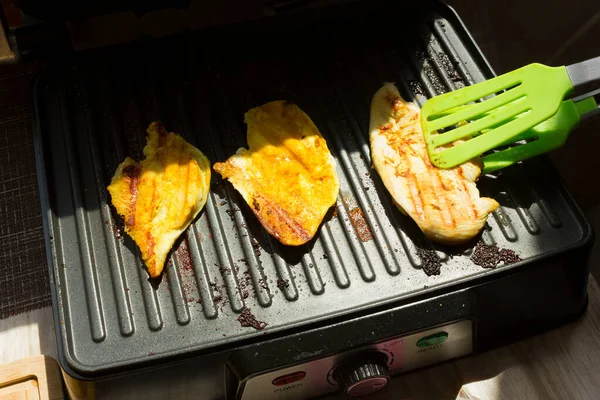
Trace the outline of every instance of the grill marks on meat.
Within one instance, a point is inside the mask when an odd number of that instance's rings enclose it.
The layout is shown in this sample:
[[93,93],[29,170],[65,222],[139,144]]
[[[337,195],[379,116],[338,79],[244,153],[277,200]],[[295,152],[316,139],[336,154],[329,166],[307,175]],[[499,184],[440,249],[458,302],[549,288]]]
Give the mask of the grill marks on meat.
[[210,165],[208,159],[197,149],[188,143],[180,136],[174,133],[168,133],[159,122],[153,122],[148,129],[147,143],[144,149],[145,159],[139,163],[128,157],[119,165],[108,188],[113,206],[124,220],[126,233],[133,239],[139,248],[144,262],[151,277],[158,277],[163,270],[167,255],[176,240],[203,208],[207,200],[210,182]]
[[312,236],[310,231],[293,217],[290,212],[280,205],[257,193],[253,199],[253,210],[256,216],[259,221],[271,235],[275,236],[290,237],[295,237],[304,243],[308,242]]
[[475,183],[481,172],[480,162],[474,160],[452,169],[439,169],[430,162],[420,125],[420,112],[416,105],[404,101],[393,84],[385,83],[372,98],[370,128],[370,142],[373,165],[401,212],[411,217],[429,240],[451,245],[463,243],[475,237],[485,224],[488,214],[497,209],[498,204],[494,199],[480,197]]
[[138,193],[138,188],[139,180],[141,173],[141,169],[139,165],[129,165],[123,169],[123,174],[129,181],[129,190],[131,195],[130,206],[129,205],[130,212],[130,216],[127,222],[128,225],[133,226],[135,225],[135,209],[137,201]]
[[330,153],[325,140],[309,117],[297,105],[284,101],[274,101],[249,110],[245,116],[245,121],[248,126],[247,138],[249,149],[242,148],[224,162],[215,163],[214,170],[230,182],[242,196],[267,232],[285,245],[298,246],[306,243],[313,238],[328,210],[335,204],[339,190],[339,182],[335,167],[335,161]]

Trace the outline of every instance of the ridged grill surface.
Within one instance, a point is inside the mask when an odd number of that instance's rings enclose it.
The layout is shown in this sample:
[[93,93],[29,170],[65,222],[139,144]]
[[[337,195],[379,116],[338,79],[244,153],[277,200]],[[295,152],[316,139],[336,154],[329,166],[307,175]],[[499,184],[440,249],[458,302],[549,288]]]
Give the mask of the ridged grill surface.
[[[411,220],[399,213],[370,163],[368,128],[371,97],[384,81],[395,81],[405,96],[422,104],[428,96],[484,79],[477,63],[482,63],[461,40],[465,33],[439,15],[423,17],[416,13],[413,23],[398,28],[361,17],[351,22],[315,24],[287,35],[239,37],[243,44],[220,53],[207,50],[193,39],[176,41],[174,48],[163,44],[152,54],[109,53],[99,64],[68,68],[41,80],[37,91],[38,131],[42,139],[47,181],[48,241],[52,256],[62,339],[67,360],[80,371],[94,371],[225,345],[405,298],[463,280],[496,272],[475,266],[469,259],[474,244],[453,252],[425,241]],[[111,206],[106,188],[118,164],[127,156],[141,160],[147,124],[156,119],[203,151],[212,162],[223,161],[245,143],[244,111],[278,98],[293,101],[309,114],[325,137],[336,160],[342,188],[335,209],[328,214],[316,240],[300,248],[286,248],[267,234],[234,188],[214,173],[209,199],[201,215],[185,233],[169,259],[161,282],[150,282],[134,243],[121,230],[122,223]],[[504,171],[500,176],[481,178],[481,193],[496,198],[502,205],[489,219],[481,240],[514,250],[525,261],[578,244],[585,235],[578,214],[541,159]],[[267,324],[263,332],[241,325],[236,318],[248,307],[257,319]],[[427,276],[421,268],[426,257],[440,258],[441,275]]]

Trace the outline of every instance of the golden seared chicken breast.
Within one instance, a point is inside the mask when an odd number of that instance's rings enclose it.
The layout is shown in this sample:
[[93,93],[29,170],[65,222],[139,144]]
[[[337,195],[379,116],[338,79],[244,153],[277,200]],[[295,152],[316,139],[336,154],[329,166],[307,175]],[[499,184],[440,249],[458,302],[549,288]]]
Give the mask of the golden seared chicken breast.
[[141,252],[143,260],[151,277],[158,277],[162,271],[168,254],[177,238],[181,235],[199,213],[206,203],[209,191],[211,174],[209,161],[198,149],[188,143],[180,136],[174,133],[168,133],[159,122],[152,122],[147,130],[147,143],[143,151],[146,158],[139,163],[128,157],[119,165],[108,189],[114,207],[124,220],[125,231],[135,241]]
[[225,162],[214,164],[214,170],[230,182],[241,194],[265,229],[273,236],[285,245],[298,246],[306,243],[314,237],[328,209],[334,205],[339,191],[339,183],[334,160],[328,149],[326,142],[310,118],[297,105],[284,101],[273,101],[248,111],[246,115],[248,149],[241,148]]
[[440,169],[431,164],[420,125],[420,109],[414,104],[403,100],[393,83],[386,83],[376,93],[372,100],[370,122],[370,142],[372,163],[397,206],[415,221],[428,239],[445,244],[457,244],[467,241],[477,235],[484,226],[489,214],[498,208],[499,204],[494,199],[481,197],[475,183],[481,172],[481,164],[479,160],[474,160],[452,169]]

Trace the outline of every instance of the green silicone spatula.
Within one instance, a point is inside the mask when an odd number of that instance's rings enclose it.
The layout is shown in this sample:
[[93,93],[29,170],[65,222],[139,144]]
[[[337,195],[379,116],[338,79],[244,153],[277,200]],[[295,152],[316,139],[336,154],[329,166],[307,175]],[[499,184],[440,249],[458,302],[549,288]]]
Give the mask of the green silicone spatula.
[[551,151],[560,147],[565,143],[571,131],[579,125],[582,118],[592,114],[592,112],[598,110],[598,106],[593,96],[576,101],[572,100],[566,100],[562,102],[556,114],[532,128],[507,141],[509,143],[501,143],[498,147],[513,145],[506,148],[501,148],[490,154],[482,155],[483,169],[482,174],[492,173],[521,161]]
[[[535,63],[477,84],[431,98],[424,105],[421,111],[421,123],[429,156],[433,164],[441,168],[452,168],[494,149],[524,140],[530,141],[517,146],[511,151],[506,150],[484,156],[484,173],[500,169],[523,159],[544,153],[562,145],[569,133],[579,122],[581,115],[596,108],[594,99],[589,97],[576,101],[566,100],[591,88],[598,88],[600,84],[600,57],[567,66],[551,67]],[[561,138],[551,138],[559,134]]]

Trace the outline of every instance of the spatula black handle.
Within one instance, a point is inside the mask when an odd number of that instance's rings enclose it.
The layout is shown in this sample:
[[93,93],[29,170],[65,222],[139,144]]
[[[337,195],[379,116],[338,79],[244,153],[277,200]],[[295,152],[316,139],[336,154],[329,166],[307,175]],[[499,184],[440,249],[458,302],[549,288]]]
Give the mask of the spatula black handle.
[[600,88],[600,57],[596,57],[588,60],[566,66],[566,68],[575,90],[575,95],[578,95],[588,91]]

